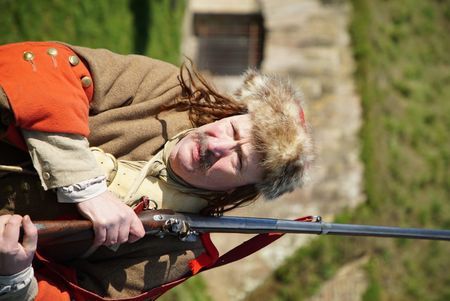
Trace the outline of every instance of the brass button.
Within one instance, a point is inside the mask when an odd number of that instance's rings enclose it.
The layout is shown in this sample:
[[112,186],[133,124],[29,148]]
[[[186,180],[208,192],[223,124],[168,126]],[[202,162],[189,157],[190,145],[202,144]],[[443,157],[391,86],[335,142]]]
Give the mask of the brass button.
[[47,50],[47,54],[54,57],[55,56],[57,56],[58,52],[56,48],[48,48]]
[[81,78],[81,82],[83,87],[86,88],[88,88],[92,83],[92,79],[90,77],[86,76],[85,76]]
[[78,65],[80,61],[78,57],[75,55],[70,55],[68,59],[70,64],[73,66],[74,66]]
[[49,180],[51,176],[48,172],[44,172],[42,175],[43,179],[45,180]]
[[32,61],[34,59],[34,55],[33,53],[29,51],[25,51],[23,54],[23,59],[26,61]]

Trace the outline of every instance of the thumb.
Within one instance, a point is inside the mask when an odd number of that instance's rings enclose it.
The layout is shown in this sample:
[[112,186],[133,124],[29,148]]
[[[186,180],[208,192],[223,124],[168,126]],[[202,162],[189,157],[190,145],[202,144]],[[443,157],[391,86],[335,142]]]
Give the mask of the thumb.
[[143,225],[141,221],[137,215],[135,214],[134,213],[134,217],[131,223],[130,227],[129,240],[127,240],[131,243],[136,241],[145,236],[145,230]]
[[24,231],[24,235],[22,244],[25,251],[29,254],[29,253],[33,253],[36,251],[38,238],[37,228],[36,227],[32,222],[29,216],[27,215],[23,218],[22,222]]

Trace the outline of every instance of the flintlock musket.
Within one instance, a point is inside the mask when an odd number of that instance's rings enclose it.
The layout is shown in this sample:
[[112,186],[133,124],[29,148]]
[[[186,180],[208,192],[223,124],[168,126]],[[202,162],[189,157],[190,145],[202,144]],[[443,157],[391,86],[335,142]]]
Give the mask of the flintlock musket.
[[[287,233],[328,235],[361,236],[388,237],[415,239],[442,240],[450,241],[450,230],[424,229],[364,225],[331,223],[323,222],[319,215],[311,217],[306,221],[297,221],[281,219],[227,216],[211,217],[192,214],[184,214],[165,209],[163,210],[145,210],[138,215],[143,223],[147,235],[153,235],[161,237],[169,235],[176,236],[185,241],[192,241],[201,233],[245,233],[249,234],[272,233]],[[69,220],[65,221],[35,221],[38,231],[38,244],[43,245],[61,244],[80,241],[92,240],[94,236],[91,222],[86,220]]]

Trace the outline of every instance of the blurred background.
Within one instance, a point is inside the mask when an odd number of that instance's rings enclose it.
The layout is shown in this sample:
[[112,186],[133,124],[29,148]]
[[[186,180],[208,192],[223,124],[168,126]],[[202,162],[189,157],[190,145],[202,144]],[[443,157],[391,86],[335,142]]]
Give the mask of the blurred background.
[[[313,127],[318,157],[309,185],[275,202],[260,201],[233,214],[287,218],[313,214],[322,215],[326,221],[411,227],[450,228],[450,0],[240,0],[178,0],[40,0],[0,0],[0,44],[28,40],[54,40],[95,48],[106,48],[122,54],[136,53],[164,60],[178,65],[188,56],[221,90],[233,93],[241,73],[250,67],[288,77],[304,91],[306,117]],[[164,296],[161,300],[365,300],[450,300],[450,244],[445,242],[412,240],[288,235],[271,246],[238,263],[201,274]],[[223,252],[249,237],[242,235],[213,237],[219,249]]]

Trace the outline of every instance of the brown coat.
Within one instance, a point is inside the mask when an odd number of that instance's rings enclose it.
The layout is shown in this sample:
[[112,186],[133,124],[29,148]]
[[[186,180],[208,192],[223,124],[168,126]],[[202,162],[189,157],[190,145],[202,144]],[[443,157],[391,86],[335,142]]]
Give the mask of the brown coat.
[[70,46],[87,64],[93,77],[94,87],[94,94],[90,109],[90,115],[89,122],[91,133],[88,138],[92,146],[97,146],[121,159],[136,160],[149,159],[149,155],[153,154],[171,137],[183,130],[191,127],[188,117],[186,112],[177,112],[173,110],[163,113],[160,106],[172,103],[181,92],[181,88],[177,79],[180,70],[172,65],[161,61],[138,55],[119,55],[104,49],[91,49],[82,47]]

